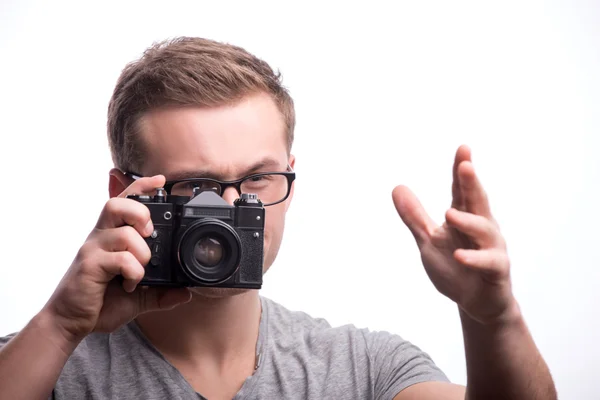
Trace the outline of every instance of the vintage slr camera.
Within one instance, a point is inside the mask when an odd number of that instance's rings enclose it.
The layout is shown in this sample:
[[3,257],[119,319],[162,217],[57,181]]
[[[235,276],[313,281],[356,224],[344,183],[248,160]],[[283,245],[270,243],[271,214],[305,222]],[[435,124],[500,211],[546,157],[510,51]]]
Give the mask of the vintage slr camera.
[[191,197],[187,196],[165,195],[164,189],[158,188],[154,196],[142,195],[131,195],[127,197],[141,202],[149,208],[155,231],[146,240],[152,255],[149,263],[145,267],[145,276],[139,285],[152,286],[170,286],[174,287],[195,286],[260,289],[262,284],[264,216],[264,207],[256,195],[243,193],[232,206],[212,191],[196,192]]

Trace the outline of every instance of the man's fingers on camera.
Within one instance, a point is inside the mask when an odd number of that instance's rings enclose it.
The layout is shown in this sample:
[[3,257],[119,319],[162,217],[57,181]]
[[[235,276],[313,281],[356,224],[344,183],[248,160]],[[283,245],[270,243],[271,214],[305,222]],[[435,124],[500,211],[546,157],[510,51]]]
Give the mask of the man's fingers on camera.
[[105,230],[101,232],[97,239],[100,245],[105,251],[111,252],[130,251],[140,264],[145,265],[149,262],[151,255],[150,249],[147,243],[134,227],[130,226],[121,226],[121,227]]
[[108,229],[115,228],[127,225],[134,227],[143,237],[149,236],[153,230],[153,226],[149,209],[145,205],[134,200],[116,197],[109,200],[106,204],[98,221],[97,228],[102,229]]
[[145,271],[142,265],[133,254],[127,251],[121,251],[119,252],[105,252],[102,256],[101,268],[108,274],[108,281],[112,280],[115,276],[121,275],[123,278],[123,287],[126,292],[133,292],[138,284],[143,278]]
[[163,187],[166,181],[164,175],[157,175],[150,177],[146,177],[140,178],[135,181],[122,192],[118,197],[120,198],[124,198],[129,195],[134,195],[153,194],[154,190],[157,188]]

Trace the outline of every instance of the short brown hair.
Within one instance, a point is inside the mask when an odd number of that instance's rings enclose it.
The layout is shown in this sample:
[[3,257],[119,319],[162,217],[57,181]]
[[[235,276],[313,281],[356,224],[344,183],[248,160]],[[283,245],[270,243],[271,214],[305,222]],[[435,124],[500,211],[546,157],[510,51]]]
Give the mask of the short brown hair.
[[264,91],[271,96],[282,114],[285,124],[288,153],[290,153],[294,135],[295,117],[294,103],[286,88],[282,85],[280,72],[275,73],[267,63],[239,47],[207,39],[190,37],[178,38],[156,43],[145,51],[140,59],[127,65],[120,75],[109,103],[107,127],[110,150],[115,166],[123,170],[135,170],[142,167],[145,152],[143,144],[139,137],[138,121],[147,112],[164,107],[185,106],[215,107],[233,103],[248,95]]

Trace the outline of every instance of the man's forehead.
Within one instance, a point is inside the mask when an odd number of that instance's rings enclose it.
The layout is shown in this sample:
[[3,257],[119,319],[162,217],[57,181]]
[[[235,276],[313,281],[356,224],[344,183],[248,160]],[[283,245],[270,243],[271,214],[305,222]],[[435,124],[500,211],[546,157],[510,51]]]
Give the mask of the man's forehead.
[[282,170],[287,166],[288,154],[285,127],[279,110],[271,103],[260,96],[237,105],[210,109],[188,108],[161,110],[144,117],[140,126],[140,134],[145,144],[147,157],[144,169],[146,173],[160,173],[166,175],[169,180],[191,177],[212,177],[224,179],[249,173]]

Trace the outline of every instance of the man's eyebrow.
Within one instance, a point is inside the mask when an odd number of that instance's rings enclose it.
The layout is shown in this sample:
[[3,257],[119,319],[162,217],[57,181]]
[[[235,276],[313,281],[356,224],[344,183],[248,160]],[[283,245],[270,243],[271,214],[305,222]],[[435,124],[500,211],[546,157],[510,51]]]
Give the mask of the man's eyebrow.
[[[267,168],[271,172],[279,171],[282,167],[278,161],[270,157],[266,157],[242,170],[238,178],[242,177],[263,171],[266,172]],[[207,169],[190,171],[192,170],[177,171],[168,174],[168,181],[196,178],[203,178],[222,179],[222,177]]]
[[269,172],[275,172],[282,168],[279,162],[275,159],[269,157],[265,157],[244,170],[244,176],[255,173],[261,171],[266,171],[267,168],[269,168]]

